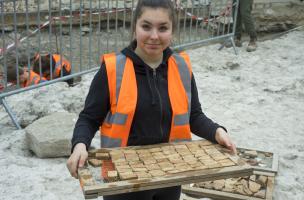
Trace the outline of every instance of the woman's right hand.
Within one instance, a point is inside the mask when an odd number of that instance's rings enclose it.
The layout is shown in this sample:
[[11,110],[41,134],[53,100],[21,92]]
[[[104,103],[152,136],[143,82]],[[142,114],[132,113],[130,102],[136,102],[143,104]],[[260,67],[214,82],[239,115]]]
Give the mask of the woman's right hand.
[[75,145],[73,152],[69,158],[67,162],[67,167],[72,177],[78,178],[78,172],[77,174],[78,168],[79,168],[83,167],[88,157],[88,153],[86,149],[86,145],[83,143],[79,143]]

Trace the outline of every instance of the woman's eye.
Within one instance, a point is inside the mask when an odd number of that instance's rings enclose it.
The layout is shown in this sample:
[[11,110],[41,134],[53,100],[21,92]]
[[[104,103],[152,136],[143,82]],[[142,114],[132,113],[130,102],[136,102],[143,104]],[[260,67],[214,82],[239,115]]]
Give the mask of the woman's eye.
[[142,25],[142,28],[145,30],[149,30],[150,28],[150,26],[146,24]]
[[162,32],[164,32],[168,30],[168,27],[164,26],[163,26],[158,29]]

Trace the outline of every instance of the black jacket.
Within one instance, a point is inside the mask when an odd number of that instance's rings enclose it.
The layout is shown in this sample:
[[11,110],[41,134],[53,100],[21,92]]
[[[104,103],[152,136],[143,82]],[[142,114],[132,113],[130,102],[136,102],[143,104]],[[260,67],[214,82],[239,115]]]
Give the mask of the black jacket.
[[[172,112],[168,92],[167,72],[168,70],[168,58],[173,54],[172,50],[168,48],[164,51],[163,60],[159,67],[154,70],[144,63],[134,52],[130,46],[121,51],[123,54],[132,59],[135,69],[138,93],[137,103],[128,141],[128,145],[140,145],[155,144],[164,142],[168,143],[172,117]],[[78,143],[85,143],[88,149],[92,139],[105,118],[110,108],[108,83],[106,70],[104,62],[101,67],[92,81],[88,95],[86,99],[84,108],[80,114],[77,122],[75,126],[72,142],[73,147]],[[194,77],[192,75],[191,88],[192,95],[191,100],[190,129],[193,133],[210,141],[215,142],[215,131],[220,126],[205,116],[201,109],[201,105],[198,98],[198,93]]]

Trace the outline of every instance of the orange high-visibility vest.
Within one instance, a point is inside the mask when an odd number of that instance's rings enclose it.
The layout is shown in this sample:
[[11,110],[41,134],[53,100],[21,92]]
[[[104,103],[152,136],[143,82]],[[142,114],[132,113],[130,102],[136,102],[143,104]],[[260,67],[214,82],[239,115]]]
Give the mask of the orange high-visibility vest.
[[[110,98],[110,110],[100,128],[101,138],[101,146],[106,148],[111,147],[122,147],[127,146],[130,131],[136,107],[137,99],[137,83],[133,63],[131,59],[120,53],[118,54],[113,53],[103,55],[102,61],[105,62],[107,74]],[[181,53],[179,54],[173,54],[168,60],[168,90],[172,111],[172,120],[169,141],[172,142],[191,140],[191,135],[189,121],[190,121],[191,99],[191,82],[192,70],[189,57],[186,53]]]
[[29,86],[38,84],[42,82],[47,81],[44,77],[39,76],[38,74],[31,70],[29,72],[29,79],[20,86],[23,87],[27,87]]
[[53,54],[52,56],[55,61],[54,78],[57,78],[61,76],[61,71],[63,67],[65,68],[67,72],[70,72],[71,70],[71,66],[69,61],[68,61],[58,54]]

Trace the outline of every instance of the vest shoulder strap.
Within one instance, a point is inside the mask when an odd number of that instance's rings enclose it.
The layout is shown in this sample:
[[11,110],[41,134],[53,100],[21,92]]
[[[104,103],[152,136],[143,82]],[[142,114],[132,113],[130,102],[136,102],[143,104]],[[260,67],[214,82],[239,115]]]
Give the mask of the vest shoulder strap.
[[111,101],[115,100],[113,99],[114,97],[117,103],[118,101],[124,71],[127,58],[124,54],[120,53],[112,53],[108,54],[104,54],[102,57],[102,62],[104,62],[106,66],[107,75],[109,88],[110,94],[110,101]]

